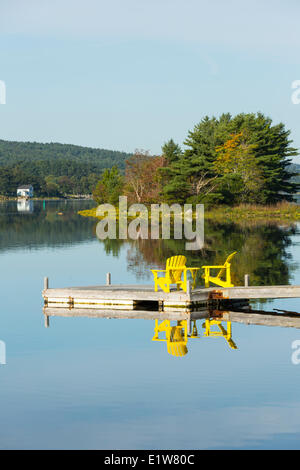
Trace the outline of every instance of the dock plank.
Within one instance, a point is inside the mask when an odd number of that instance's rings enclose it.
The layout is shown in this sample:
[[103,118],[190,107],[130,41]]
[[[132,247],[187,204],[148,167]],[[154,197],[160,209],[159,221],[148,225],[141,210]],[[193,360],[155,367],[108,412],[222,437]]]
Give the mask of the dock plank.
[[190,301],[190,294],[183,291],[171,290],[170,294],[162,291],[155,292],[153,286],[147,286],[115,285],[111,286],[92,286],[78,287],[56,288],[43,289],[43,296],[49,298],[70,298],[68,297],[76,298],[96,300],[117,298],[121,300],[152,301],[167,300]]
[[222,293],[223,297],[229,299],[266,299],[289,298],[300,298],[300,286],[282,285],[284,286],[237,286],[229,288],[221,288],[195,289],[192,293],[192,301],[202,300],[203,296],[203,291],[207,291],[208,295],[212,292],[218,292]]

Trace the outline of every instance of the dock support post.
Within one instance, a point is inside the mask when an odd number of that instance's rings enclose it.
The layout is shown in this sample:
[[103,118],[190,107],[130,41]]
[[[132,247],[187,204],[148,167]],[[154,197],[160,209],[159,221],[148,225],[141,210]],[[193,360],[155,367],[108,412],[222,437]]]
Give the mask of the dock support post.
[[188,280],[186,284],[186,290],[187,298],[185,304],[186,304],[186,308],[189,309],[191,306],[191,296],[192,286],[191,281]]
[[44,288],[45,290],[49,288],[49,278],[48,277],[44,277]]
[[192,331],[191,317],[190,313],[187,320],[187,335],[190,336]]
[[244,280],[244,284],[247,288],[249,285],[249,274],[245,274]]
[[186,284],[187,288],[186,286],[186,291],[189,298],[190,300],[191,292],[191,282],[189,279]]
[[45,328],[49,328],[50,324],[49,326],[49,316],[47,315],[46,314],[44,320],[45,318]]
[[107,273],[106,278],[106,285],[111,285],[111,273]]

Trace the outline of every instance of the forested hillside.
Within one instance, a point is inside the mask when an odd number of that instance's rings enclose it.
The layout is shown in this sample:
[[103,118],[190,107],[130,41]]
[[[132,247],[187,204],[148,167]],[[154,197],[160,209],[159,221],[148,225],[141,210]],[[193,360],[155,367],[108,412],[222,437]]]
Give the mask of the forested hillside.
[[296,175],[291,178],[291,181],[296,183],[299,184],[300,184],[300,165],[298,164],[291,164],[289,168],[289,171],[296,174]]
[[36,196],[42,195],[53,196],[65,194],[90,194],[105,168],[110,168],[115,165],[123,172],[125,165],[125,161],[130,155],[123,152],[91,148],[67,144],[51,143],[45,144],[33,142],[16,142],[0,140],[0,195],[12,196],[16,195],[16,187],[21,184],[33,184]]

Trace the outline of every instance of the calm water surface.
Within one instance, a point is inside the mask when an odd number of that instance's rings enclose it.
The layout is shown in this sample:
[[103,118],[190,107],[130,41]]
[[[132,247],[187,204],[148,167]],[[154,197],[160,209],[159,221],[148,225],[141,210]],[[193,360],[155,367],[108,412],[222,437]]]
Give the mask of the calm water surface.
[[[0,365],[0,449],[86,449],[95,448],[102,449],[300,448],[300,365],[292,365],[292,342],[300,339],[300,331],[296,329],[232,324],[232,336],[238,349],[230,349],[224,338],[204,338],[199,324],[201,338],[188,342],[188,354],[181,358],[168,354],[165,342],[151,342],[154,332],[154,320],[119,320],[52,317],[49,330],[44,328],[41,294],[44,276],[48,276],[52,287],[100,284],[105,282],[105,273],[111,271],[113,283],[152,283],[149,267],[162,266],[167,257],[179,253],[186,254],[190,266],[223,262],[229,252],[238,251],[233,267],[235,283],[242,283],[243,275],[249,272],[252,284],[300,284],[300,237],[298,227],[270,226],[239,227],[232,224],[210,224],[205,227],[205,250],[195,253],[184,253],[184,244],[178,241],[100,242],[95,235],[95,221],[78,215],[76,211],[92,206],[90,201],[34,202],[32,206],[19,206],[14,202],[0,204],[0,277],[1,293],[0,338],[6,345],[6,365]],[[259,306],[265,310],[281,309],[300,312],[299,299],[268,302]]]

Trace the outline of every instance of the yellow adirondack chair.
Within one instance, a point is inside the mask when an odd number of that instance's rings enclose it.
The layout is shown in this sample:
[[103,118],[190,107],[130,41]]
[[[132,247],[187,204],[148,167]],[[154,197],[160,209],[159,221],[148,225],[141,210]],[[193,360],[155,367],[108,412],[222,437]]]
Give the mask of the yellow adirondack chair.
[[[237,252],[235,251],[228,256],[224,264],[225,265],[206,266],[202,266],[203,270],[204,268],[204,273],[203,277],[205,280],[205,287],[209,287],[209,283],[211,282],[222,287],[234,287],[234,286],[231,282],[231,275],[230,268],[231,266],[230,262],[233,257]],[[213,269],[220,269],[220,270],[216,276],[211,276],[210,274],[210,270]],[[226,273],[225,280],[221,279],[224,275]]]
[[[193,280],[193,284],[192,288],[194,289],[196,280],[197,271],[201,268],[194,268],[186,267],[186,257],[182,255],[178,255],[168,258],[166,264],[166,269],[162,270],[151,270],[154,276],[155,292],[159,291],[158,290],[158,286],[165,292],[170,292],[170,285],[176,284],[178,291],[181,287],[185,292],[187,289],[187,272],[190,271]],[[165,275],[160,277],[157,275],[160,273],[164,273]],[[182,272],[183,274],[183,281],[182,278]]]

